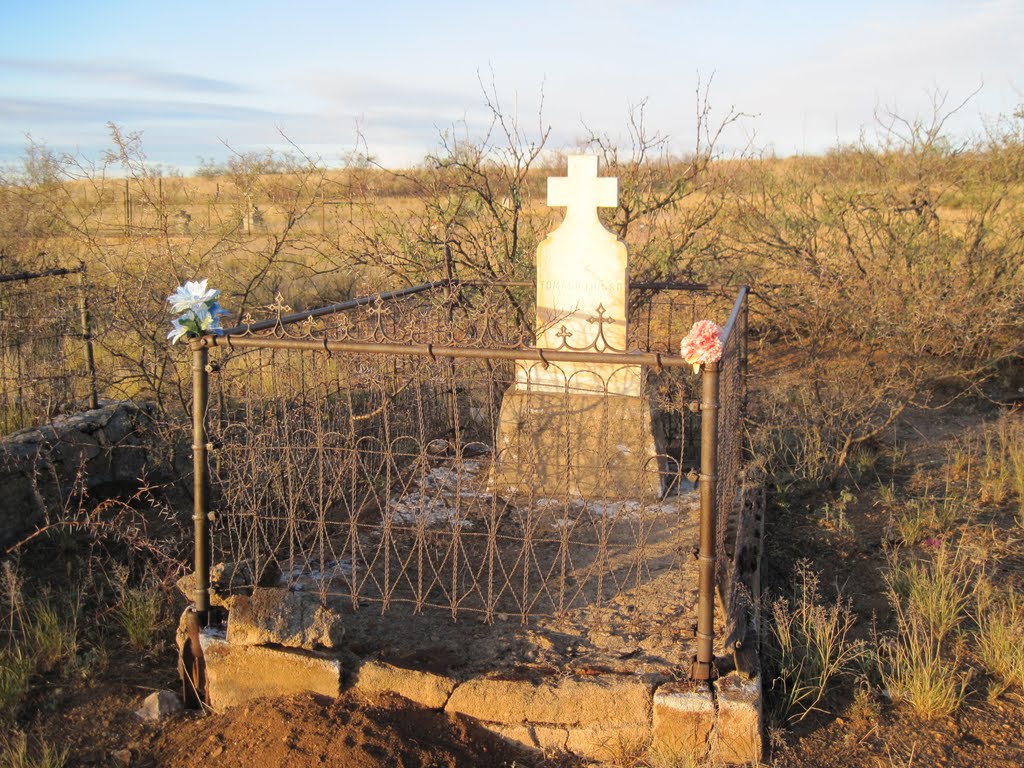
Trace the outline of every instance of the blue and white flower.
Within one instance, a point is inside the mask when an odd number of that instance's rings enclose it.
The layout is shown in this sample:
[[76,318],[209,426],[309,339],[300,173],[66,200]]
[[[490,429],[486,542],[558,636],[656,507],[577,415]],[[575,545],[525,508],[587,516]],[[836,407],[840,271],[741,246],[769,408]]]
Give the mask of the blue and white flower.
[[198,281],[188,281],[166,299],[171,305],[171,311],[180,315],[172,320],[172,329],[166,337],[174,344],[186,337],[198,337],[206,333],[221,333],[220,318],[229,314],[216,300],[220,292],[214,289],[207,289],[207,280]]

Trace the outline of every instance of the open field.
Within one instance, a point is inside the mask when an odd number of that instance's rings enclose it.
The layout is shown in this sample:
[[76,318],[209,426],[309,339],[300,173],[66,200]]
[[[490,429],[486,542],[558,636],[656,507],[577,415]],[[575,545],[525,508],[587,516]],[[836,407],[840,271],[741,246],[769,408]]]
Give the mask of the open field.
[[[969,146],[955,146],[923,128],[910,142],[841,149],[821,158],[718,160],[714,156],[647,160],[644,152],[605,154],[602,173],[620,177],[620,205],[601,214],[631,249],[631,281],[752,285],[749,444],[751,459],[768,477],[761,637],[771,766],[1015,766],[1024,763],[1024,660],[1018,640],[1024,630],[1024,282],[1024,146],[1018,118]],[[187,351],[167,345],[167,295],[185,280],[208,278],[235,322],[272,315],[271,305],[305,308],[427,280],[531,281],[536,246],[560,216],[544,205],[544,178],[563,173],[521,147],[453,147],[414,171],[393,173],[373,168],[325,169],[302,158],[241,157],[226,173],[208,178],[160,178],[151,174],[138,146],[121,142],[108,169],[38,153],[0,184],[0,270],[3,274],[85,264],[87,280],[81,294],[35,282],[18,296],[20,325],[4,325],[4,379],[27,382],[21,400],[5,388],[4,417],[19,427],[83,406],[85,358],[79,312],[51,311],[87,298],[99,396],[154,401],[169,470],[107,501],[69,491],[53,505],[45,533],[10,542],[4,558],[0,706],[5,738],[0,760],[19,765],[107,765],[116,751],[132,765],[184,765],[189,748],[230,765],[258,766],[263,754],[238,713],[175,716],[160,726],[143,725],[131,712],[151,688],[177,688],[173,632],[183,605],[172,585],[190,560],[188,454],[191,373]],[[464,723],[424,714],[417,734],[374,702],[298,697],[253,704],[289,766],[348,760],[354,765],[559,765],[567,758],[508,752]],[[68,326],[60,350],[63,388],[41,396],[57,358],[53,347],[28,343],[59,323]],[[615,765],[666,768],[688,761],[624,748]],[[510,314],[521,305],[509,287]],[[414,738],[420,751],[399,755]],[[333,727],[310,728],[321,717]]]

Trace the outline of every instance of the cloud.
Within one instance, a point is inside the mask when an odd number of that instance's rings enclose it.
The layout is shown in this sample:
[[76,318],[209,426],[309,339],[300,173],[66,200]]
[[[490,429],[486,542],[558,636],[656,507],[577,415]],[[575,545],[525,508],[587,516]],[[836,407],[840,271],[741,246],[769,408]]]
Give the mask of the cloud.
[[479,96],[454,90],[407,84],[384,79],[346,73],[342,74],[321,74],[310,77],[309,90],[316,96],[331,104],[352,112],[365,112],[369,111],[410,113],[423,112],[435,115],[463,110],[468,103],[479,103]]
[[240,94],[250,92],[249,88],[237,83],[205,76],[153,68],[138,62],[109,61],[85,59],[24,58],[0,57],[0,69],[38,76],[72,77],[125,86],[152,89],[168,92],[180,92],[230,94]]
[[290,116],[281,113],[249,107],[193,101],[171,101],[110,98],[101,99],[29,99],[0,97],[0,113],[5,115],[5,123],[17,122],[37,124],[99,123],[104,124],[109,121],[130,123],[144,121],[170,122],[219,120],[224,121],[244,121],[249,120],[278,121]]

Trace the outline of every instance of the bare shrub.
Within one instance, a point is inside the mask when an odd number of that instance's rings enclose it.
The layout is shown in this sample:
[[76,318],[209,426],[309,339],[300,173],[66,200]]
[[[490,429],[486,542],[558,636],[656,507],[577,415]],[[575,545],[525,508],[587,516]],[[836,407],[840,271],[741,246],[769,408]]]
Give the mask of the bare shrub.
[[1008,130],[974,146],[954,144],[943,136],[944,113],[940,100],[933,121],[887,125],[878,144],[839,150],[822,160],[807,158],[783,165],[765,161],[749,163],[745,190],[737,194],[731,229],[734,247],[765,305],[759,322],[764,345],[784,351],[765,360],[769,368],[761,414],[760,449],[798,479],[835,480],[858,446],[873,444],[908,407],[934,407],[946,401],[935,394],[936,382],[954,383],[953,393],[968,391],[1022,351],[1020,300],[1024,286],[1024,239],[1020,238],[1021,199],[1015,192],[1022,180],[1024,147],[1018,134]]

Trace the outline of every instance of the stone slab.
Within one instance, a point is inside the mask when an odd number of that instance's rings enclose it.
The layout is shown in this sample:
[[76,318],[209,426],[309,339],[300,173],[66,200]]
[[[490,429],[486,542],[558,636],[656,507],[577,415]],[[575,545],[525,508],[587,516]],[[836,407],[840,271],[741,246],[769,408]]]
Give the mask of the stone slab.
[[712,754],[719,763],[758,763],[762,755],[762,693],[760,676],[749,678],[741,674],[732,674],[715,681],[718,711]]
[[502,723],[480,722],[482,726],[505,740],[545,754],[570,753],[587,760],[616,765],[631,764],[646,752],[651,738],[650,725],[638,725],[622,727],[583,727],[530,724],[509,725]]
[[480,725],[507,741],[517,744],[526,748],[547,753],[566,752],[569,730],[565,727],[525,724],[509,725],[502,723],[491,723],[481,722]]
[[704,760],[709,752],[709,742],[715,723],[715,703],[708,687],[685,683],[664,683],[653,694],[653,732],[651,751],[657,758],[670,764],[675,761],[682,765],[697,764]]
[[367,661],[360,666],[355,675],[354,687],[367,692],[391,692],[431,709],[443,709],[456,685],[456,681],[445,676],[423,671],[406,669],[378,661]]
[[255,587],[250,596],[238,595],[232,596],[227,631],[228,641],[234,645],[278,645],[313,650],[317,648],[334,649],[341,645],[345,633],[341,616],[322,603],[317,595],[303,592],[296,592],[284,587]]
[[467,681],[454,690],[445,707],[446,711],[470,716],[480,720],[512,725],[525,723],[607,727],[613,723],[619,726],[646,725],[650,722],[652,685],[630,676],[618,675],[605,675],[591,679],[564,679],[559,682],[537,683],[521,680],[505,680],[497,678],[478,678]]
[[218,711],[247,702],[255,698],[309,692],[334,697],[341,693],[342,667],[339,661],[293,650],[288,650],[258,646],[232,646],[222,637],[204,630],[201,637],[206,667],[207,690],[211,707]]
[[567,394],[524,391],[513,386],[505,393],[501,408],[498,441],[491,483],[497,493],[522,493],[545,497],[571,496],[600,499],[648,499],[661,497],[665,464],[649,401],[643,397]]
[[127,401],[105,401],[99,408],[75,414],[57,417],[51,424],[20,430],[4,437],[0,443],[0,497],[5,502],[0,514],[0,544],[10,543],[45,521],[47,514],[61,515],[70,495],[88,487],[95,499],[103,498],[105,487],[122,483],[136,483],[141,476],[163,467],[154,422],[156,407],[152,404],[138,404]]

